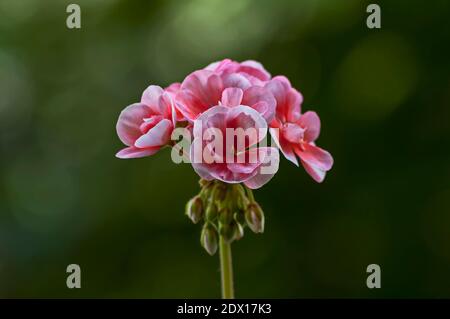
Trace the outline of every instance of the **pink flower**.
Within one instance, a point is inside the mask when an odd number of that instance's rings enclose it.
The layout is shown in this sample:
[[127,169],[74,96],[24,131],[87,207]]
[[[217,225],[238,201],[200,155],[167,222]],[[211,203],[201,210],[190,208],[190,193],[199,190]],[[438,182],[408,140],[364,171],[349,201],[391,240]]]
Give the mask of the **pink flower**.
[[[213,151],[214,163],[193,161],[194,170],[204,179],[217,179],[230,183],[243,182],[251,188],[258,188],[270,180],[277,170],[279,158],[278,150],[274,148],[256,146],[264,138],[269,125],[271,135],[286,158],[298,166],[298,159],[309,174],[318,182],[322,182],[333,165],[333,157],[315,144],[320,132],[320,120],[317,114],[311,111],[301,114],[302,95],[292,87],[288,79],[283,76],[272,77],[259,62],[249,60],[242,62],[225,59],[214,63],[187,76],[182,83],[174,83],[165,89],[157,86],[150,86],[144,91],[140,103],[133,104],[124,109],[120,115],[116,127],[120,140],[128,146],[115,155],[120,158],[134,158],[152,155],[165,145],[174,145],[170,138],[177,123],[184,128],[194,135],[194,144],[205,144],[202,138],[205,130],[214,127],[226,135],[227,128],[252,128],[263,129],[264,133],[253,137],[246,137],[245,145],[234,145],[233,151],[218,152],[206,144],[207,151]],[[258,154],[257,161],[229,162],[228,157],[249,157]],[[273,162],[277,168],[271,173],[263,174],[263,169]],[[196,155],[191,147],[190,156]],[[183,154],[190,154],[183,150]]]
[[[250,107],[241,105],[232,108],[218,105],[211,108],[204,112],[194,121],[194,139],[191,149],[191,160],[194,170],[203,178],[207,180],[217,179],[229,183],[243,183],[253,189],[261,187],[271,179],[278,169],[279,155],[277,148],[255,146],[267,135],[267,123],[260,113]],[[236,143],[235,136],[229,139],[227,133],[228,129],[241,129],[255,134],[248,134],[243,144]],[[214,140],[215,146],[208,142],[208,139]],[[209,133],[212,127],[214,138]],[[210,159],[206,158],[206,153]]]
[[265,80],[269,79],[270,75],[257,62],[251,61],[244,62],[240,64],[229,60],[225,60],[213,64],[202,70],[196,71],[192,73],[182,82],[176,97],[176,106],[188,121],[192,122],[201,114],[210,108],[217,105],[221,105],[229,107],[235,107],[241,105],[246,105],[258,111],[269,124],[273,120],[275,113],[276,101],[270,91],[262,86]]
[[120,151],[115,155],[119,158],[136,158],[153,155],[162,147],[170,142],[170,137],[175,125],[177,117],[172,96],[176,90],[176,85],[169,87],[165,92],[161,87],[152,85],[147,88],[143,93],[140,103],[133,104],[125,108],[120,115],[116,127],[117,133],[122,142],[128,146]]
[[[320,131],[320,120],[317,114],[311,111],[301,114],[301,110],[300,106],[303,100],[302,95],[292,87],[288,79],[282,76],[276,76],[264,86],[270,90],[277,100],[276,114],[275,118],[270,124],[272,136],[286,158],[298,166],[298,162],[296,156],[298,156],[303,166],[308,173],[315,181],[320,182],[324,180],[326,172],[331,169],[333,163],[333,159],[330,153],[316,146],[315,142],[319,135]],[[275,129],[279,129],[279,134],[277,134]]]

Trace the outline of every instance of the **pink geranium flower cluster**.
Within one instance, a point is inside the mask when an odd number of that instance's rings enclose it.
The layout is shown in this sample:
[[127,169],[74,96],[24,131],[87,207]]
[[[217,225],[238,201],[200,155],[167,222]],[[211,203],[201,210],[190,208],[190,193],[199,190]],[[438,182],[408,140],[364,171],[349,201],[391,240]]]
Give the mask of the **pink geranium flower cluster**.
[[[117,124],[117,132],[120,139],[127,147],[118,152],[116,156],[120,158],[136,158],[152,155],[165,146],[173,146],[172,133],[177,127],[186,127],[193,135],[192,145],[198,143],[207,147],[202,139],[207,129],[212,127],[226,134],[225,129],[246,129],[253,128],[261,133],[247,139],[244,145],[234,147],[230,150],[215,151],[213,156],[216,160],[212,162],[195,161],[193,147],[190,153],[192,166],[199,176],[206,180],[218,180],[228,183],[244,183],[247,187],[255,189],[260,187],[269,181],[278,169],[279,155],[278,148],[287,159],[298,166],[299,162],[316,182],[323,182],[326,173],[333,166],[333,159],[330,153],[315,145],[320,132],[320,120],[316,112],[301,113],[302,96],[284,76],[272,77],[260,63],[253,61],[237,62],[226,59],[189,74],[181,83],[175,83],[164,89],[153,85],[145,89],[140,102],[127,107],[121,112]],[[268,136],[272,137],[278,147],[261,147],[257,144]],[[270,164],[276,168],[264,173],[263,168]],[[240,157],[245,160],[229,162],[224,159]],[[256,154],[256,161],[250,161],[251,154]]]

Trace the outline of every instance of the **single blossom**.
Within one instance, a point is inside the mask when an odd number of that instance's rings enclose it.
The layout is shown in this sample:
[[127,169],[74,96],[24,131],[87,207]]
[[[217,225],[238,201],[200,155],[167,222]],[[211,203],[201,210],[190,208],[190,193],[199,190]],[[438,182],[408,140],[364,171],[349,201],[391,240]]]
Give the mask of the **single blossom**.
[[151,85],[144,91],[140,103],[133,104],[125,108],[120,115],[116,126],[117,134],[121,140],[127,147],[119,151],[116,155],[119,158],[136,158],[153,155],[162,147],[169,143],[171,134],[176,124],[177,116],[173,101],[173,96],[177,90],[177,85],[174,84],[165,90],[158,86]]
[[235,107],[241,105],[246,105],[258,111],[269,124],[273,120],[275,113],[276,101],[270,91],[262,85],[270,78],[270,74],[258,63],[253,61],[247,61],[240,64],[230,60],[223,61],[214,63],[204,69],[196,71],[187,76],[181,85],[176,96],[176,107],[188,121],[192,122],[201,114],[212,107],[218,105],[222,105],[228,107]]
[[333,159],[330,153],[315,145],[315,142],[319,136],[321,123],[317,114],[311,111],[301,114],[301,105],[303,98],[301,94],[292,87],[288,79],[282,76],[277,76],[265,84],[265,88],[269,89],[275,97],[277,101],[276,114],[275,118],[270,124],[270,132],[275,141],[286,158],[298,166],[297,156],[308,174],[316,181],[321,183],[324,179],[327,171],[331,170],[333,163]]
[[[278,170],[279,160],[279,154],[277,148],[267,147],[257,147],[257,145],[267,134],[267,123],[260,113],[250,107],[241,105],[230,108],[225,106],[217,105],[202,113],[194,122],[194,139],[191,149],[191,160],[194,170],[205,180],[217,179],[227,183],[238,183],[242,182],[250,188],[255,189],[260,187],[269,181]],[[228,140],[227,129],[236,132],[250,132],[256,134],[249,134],[242,144],[236,143],[235,136]],[[208,154],[209,159],[204,155]]]

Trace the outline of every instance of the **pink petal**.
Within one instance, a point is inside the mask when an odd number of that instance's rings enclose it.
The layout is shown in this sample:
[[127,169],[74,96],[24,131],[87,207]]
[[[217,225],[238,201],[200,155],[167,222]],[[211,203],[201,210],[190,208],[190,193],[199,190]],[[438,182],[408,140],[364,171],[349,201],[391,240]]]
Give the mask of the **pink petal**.
[[255,171],[250,174],[244,173],[234,172],[229,169],[227,165],[229,164],[225,163],[221,163],[219,164],[211,164],[208,166],[208,170],[211,175],[214,179],[217,179],[227,183],[239,183],[244,181],[248,179],[253,175],[257,173]]
[[139,148],[145,148],[161,146],[167,144],[170,138],[171,133],[173,129],[173,125],[171,121],[166,119],[163,119],[146,133],[137,139],[134,145]]
[[166,86],[165,91],[173,94],[176,95],[176,94],[179,90],[181,86],[181,83],[176,82],[174,83],[173,83],[167,87]]
[[245,90],[248,88],[252,85],[250,81],[244,76],[240,74],[235,73],[231,73],[223,76],[224,87],[235,87],[243,89],[241,90]]
[[303,97],[298,91],[293,88],[292,88],[287,92],[286,99],[286,120],[289,122],[296,122],[300,119],[301,115],[301,105],[303,101]]
[[262,64],[256,61],[252,60],[248,60],[241,63],[240,62],[240,66],[239,71],[247,73],[263,81],[269,81],[271,77],[270,73],[266,71]]
[[222,61],[218,61],[211,63],[204,68],[205,70],[212,71],[216,71],[216,69],[217,69],[219,65]]
[[205,70],[200,70],[194,72],[188,76],[186,78],[182,83],[180,89],[182,91],[190,91],[196,98],[200,100],[204,107],[212,106],[217,105],[220,100],[223,88],[223,84],[221,79],[219,75],[213,72]]
[[237,67],[237,63],[229,59],[225,59],[220,61],[214,62],[210,64],[206,67],[203,69],[217,72],[220,72],[228,69],[232,67]]
[[174,109],[175,113],[174,117],[176,122],[178,122],[189,121],[177,107],[177,105],[175,101],[174,103]]
[[302,97],[300,93],[291,87],[291,86],[287,78],[281,76],[277,76],[264,86],[272,93],[276,100],[276,116],[284,122],[296,122],[300,117]]
[[321,170],[327,171],[330,170],[333,165],[333,159],[330,153],[316,146],[306,143],[302,143],[301,148],[299,147],[295,149],[296,153],[301,159],[303,161]]
[[206,180],[213,180],[214,178],[210,173],[210,168],[206,165],[202,163],[198,163],[192,162],[192,166],[195,172],[202,178]]
[[166,112],[164,103],[162,103],[160,99],[164,91],[161,87],[153,85],[150,85],[143,93],[141,99],[141,103],[146,105],[150,107],[155,114],[159,114],[163,115]]
[[260,113],[248,106],[244,105],[241,105],[233,108],[228,109],[227,116],[226,120],[228,124],[234,124],[232,125],[227,125],[227,127],[248,129],[246,128],[253,128],[260,129],[258,128],[267,129],[267,123]]
[[192,122],[202,113],[209,108],[218,104],[221,98],[223,89],[223,83],[221,77],[217,74],[208,70],[200,70],[192,73],[188,76],[186,78],[181,85],[180,89],[176,96],[176,107],[183,115],[186,119]]
[[192,167],[193,165],[194,170],[199,176],[201,178],[209,181],[214,179],[214,177],[210,174],[209,173],[208,169],[206,168],[201,164],[196,163],[195,165],[193,162]]
[[135,141],[142,133],[139,126],[143,123],[143,119],[150,116],[151,112],[149,108],[145,105],[141,103],[136,103],[127,107],[120,113],[116,128],[117,133],[120,139],[124,144],[129,146],[133,145]]
[[[260,113],[253,109],[247,106],[242,105],[229,109],[226,120],[227,125],[225,126],[228,128],[239,128],[244,130],[244,133],[253,133],[249,138],[247,147],[251,146],[261,141],[266,136],[267,132],[267,123]],[[248,131],[249,128],[253,131]]]
[[235,173],[244,174],[250,174],[254,173],[255,169],[256,169],[265,162],[268,155],[267,147],[261,147],[259,148],[256,147],[249,149],[242,153],[238,154],[236,158],[233,158],[234,162],[226,163],[229,170]]
[[231,107],[240,105],[242,100],[243,94],[243,90],[239,88],[226,88],[222,93],[221,103],[225,106],[229,106]]
[[304,128],[305,128],[305,132],[304,137],[305,141],[310,142],[311,142],[315,141],[318,137],[320,133],[321,124],[320,119],[316,113],[317,112],[308,111],[301,116],[299,122],[298,120],[298,124]]
[[[178,116],[174,101],[175,98],[173,94],[166,91],[165,91],[161,97],[160,99],[160,103],[164,104],[165,110],[164,117],[171,120],[172,122],[173,127],[175,127],[178,119]],[[183,117],[181,114],[180,118]]]
[[177,109],[175,101],[178,93],[180,91],[181,83],[173,83],[166,88],[165,89],[165,93],[170,95],[170,104],[172,119],[174,126],[177,121],[185,121],[188,119],[185,119],[184,115]]
[[176,126],[177,121],[181,121],[183,117],[183,116],[178,114],[174,103],[172,103],[171,106],[171,118],[173,127],[175,128]]
[[278,147],[286,158],[297,166],[299,166],[299,164],[295,155],[293,148],[289,142],[287,141],[282,137],[280,137],[275,128],[270,128],[270,133],[273,139]]
[[207,87],[209,95],[208,97],[209,105],[217,105],[220,100],[222,96],[222,92],[224,88],[222,80],[220,76],[216,74],[210,75],[207,81]]
[[[209,180],[215,179],[220,180],[227,183],[238,183],[243,181],[249,178],[249,174],[236,173],[229,170],[226,163],[213,163],[209,164],[205,163],[200,163],[192,161],[192,165],[196,173],[202,178]],[[191,159],[194,157],[191,149]]]
[[159,109],[161,113],[160,114],[164,117],[168,119],[172,119],[174,106],[172,94],[167,92],[165,92],[160,96],[159,101]]
[[[231,163],[226,163],[229,170],[235,173],[244,174],[250,174],[254,172],[256,168],[260,166],[264,158],[260,158],[265,155],[265,153],[260,156],[258,152],[258,148],[252,148],[244,153],[240,154],[235,158],[235,162]],[[242,158],[242,163],[239,162],[238,158]]]
[[[290,88],[290,83],[289,83],[286,78],[287,84],[284,80],[284,77],[275,77],[265,85],[265,88],[269,90],[272,93],[276,100],[277,104],[277,108],[282,107],[286,104],[286,93]],[[278,108],[277,111],[279,111]]]
[[140,126],[141,135],[146,133],[157,124],[162,120],[165,119],[160,115],[154,115],[149,118],[145,118],[143,122]]
[[193,72],[186,77],[181,84],[180,90],[187,90],[198,96],[199,96],[205,93],[203,92],[206,88],[208,77],[215,73],[211,71],[202,70]]
[[211,176],[215,179],[228,183],[233,184],[242,182],[247,179],[248,179],[248,174],[245,174],[235,173],[231,171],[226,168],[222,169],[211,170]]
[[250,174],[261,164],[259,163],[250,163],[246,162],[248,163],[227,163],[227,165],[228,169],[234,173],[245,174]]
[[303,138],[305,130],[301,127],[300,126],[293,123],[289,123],[285,124],[282,130],[283,137],[288,141],[292,143],[299,143]]
[[219,174],[224,171],[223,168],[225,164],[219,164],[213,163],[209,164],[204,161],[203,156],[203,142],[201,136],[197,136],[194,140],[190,149],[190,161],[195,172],[202,178],[208,180],[216,179]]
[[[209,109],[203,113],[194,121],[193,126],[193,134],[194,140],[192,144],[190,154],[192,163],[199,163],[205,161],[203,151],[208,142],[204,140],[206,133],[204,132],[208,129],[214,128],[222,132],[225,130],[226,122],[226,115],[229,109],[228,107],[220,106],[216,106]],[[225,133],[222,134],[224,137]]]
[[[252,105],[251,107],[260,113],[264,117],[263,113],[264,114],[267,114],[269,111],[270,113],[268,104],[264,101],[260,101]],[[268,123],[271,122],[269,119]],[[272,119],[273,121],[273,118]]]
[[275,174],[278,170],[279,166],[279,154],[278,149],[270,147],[264,148],[262,147],[258,149],[260,153],[265,153],[264,157],[263,162],[257,169],[257,173],[253,177],[243,182],[246,186],[252,189],[256,189],[261,187],[269,181],[270,181]]
[[131,146],[132,147],[125,148],[119,151],[116,155],[116,157],[123,159],[135,158],[139,158],[152,155],[159,151],[160,147],[151,148],[147,149],[142,149]]
[[286,89],[287,90],[292,87],[292,86],[288,78],[284,76],[279,75],[272,78],[272,80],[274,80],[280,82]]
[[262,115],[266,120],[269,124],[273,119],[275,115],[276,101],[274,97],[270,92],[270,91],[262,87],[253,86],[244,91],[244,95],[242,101],[242,105],[247,105],[253,108],[257,107],[261,108],[262,104],[259,102],[263,102],[266,104],[263,111]]
[[141,103],[148,105],[154,105],[158,104],[159,97],[164,93],[164,91],[161,87],[154,85],[149,85],[144,91],[141,98]]
[[189,91],[179,91],[176,96],[175,105],[177,109],[188,121],[192,122],[203,112],[208,109],[209,106],[207,105]]
[[301,161],[301,162],[303,166],[306,171],[315,181],[319,183],[323,182],[324,179],[326,174],[326,171],[322,170],[316,166],[309,164],[302,160]]
[[212,128],[225,129],[226,125],[226,117],[229,112],[230,108],[222,106],[215,106],[202,113],[194,122],[194,137],[201,136],[197,134],[203,134],[204,129]]

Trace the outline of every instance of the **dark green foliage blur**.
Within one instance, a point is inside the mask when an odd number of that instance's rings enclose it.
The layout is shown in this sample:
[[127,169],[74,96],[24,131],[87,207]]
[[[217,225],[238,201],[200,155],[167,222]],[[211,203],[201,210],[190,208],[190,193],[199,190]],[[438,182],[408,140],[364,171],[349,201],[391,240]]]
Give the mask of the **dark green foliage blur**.
[[[69,1],[41,0],[0,0],[0,297],[85,297],[166,298],[220,297],[219,256],[210,257],[199,244],[200,229],[184,215],[184,204],[199,191],[197,176],[188,164],[174,165],[168,148],[152,157],[135,160],[119,160],[113,156],[122,146],[115,132],[116,119],[124,107],[139,100],[143,90],[150,84],[165,86],[216,60],[227,57],[237,60],[256,59],[274,75],[285,74],[304,95],[303,110],[316,110],[322,119],[322,132],[317,144],[331,152],[336,163],[323,184],[316,184],[304,171],[284,159],[274,180],[254,193],[266,214],[265,234],[256,235],[247,230],[243,239],[233,244],[236,297],[294,298],[321,297],[450,297],[450,45],[450,2],[442,0],[428,1],[378,1],[382,10],[382,28],[378,30],[366,28],[368,1],[295,0],[220,0],[166,1],[87,0]],[[66,26],[66,5],[75,2],[82,6],[81,30],[69,30]],[[383,288],[371,290],[366,287],[366,266],[373,263],[381,265]],[[73,263],[81,265],[82,289],[66,288],[66,266]]]

